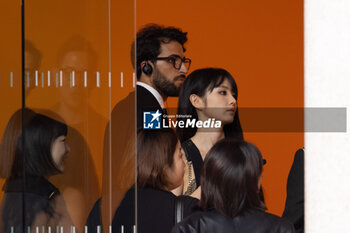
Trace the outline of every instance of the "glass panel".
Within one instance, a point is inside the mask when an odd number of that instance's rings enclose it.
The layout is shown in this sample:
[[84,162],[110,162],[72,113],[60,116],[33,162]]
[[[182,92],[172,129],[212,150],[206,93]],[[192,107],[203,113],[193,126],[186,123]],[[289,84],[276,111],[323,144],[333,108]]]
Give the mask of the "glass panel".
[[[54,169],[45,177],[49,183],[41,185],[46,189],[52,183],[60,192],[49,198],[47,205],[53,209],[47,210],[33,210],[29,207],[36,203],[25,203],[29,206],[25,213],[33,214],[33,221],[26,222],[26,226],[34,227],[43,225],[52,227],[63,226],[63,231],[70,231],[73,225],[78,233],[83,231],[88,215],[97,199],[101,196],[102,174],[102,157],[104,134],[109,114],[109,98],[110,92],[109,85],[109,24],[108,19],[109,7],[107,1],[45,1],[39,0],[25,2],[25,29],[26,51],[33,47],[41,54],[39,61],[34,61],[41,66],[31,67],[32,72],[26,73],[27,81],[26,107],[32,109],[37,113],[45,116],[37,126],[38,130],[42,127],[49,129],[46,136],[50,138],[51,144],[51,159],[48,163],[54,165]],[[59,126],[49,121],[46,116],[67,125],[67,138]],[[26,180],[28,187],[32,186],[30,178],[32,171],[28,170]],[[27,128],[28,136],[25,140],[31,141],[30,122]],[[27,155],[26,163],[30,163],[30,151],[26,151]],[[25,194],[31,196],[31,190],[27,189]],[[31,64],[30,55],[25,64]]]
[[[2,198],[0,228],[5,227],[5,231],[22,232],[23,228],[27,231],[45,231],[82,232],[87,229],[91,232],[101,230],[108,231],[115,211],[126,190],[134,183],[134,133],[134,94],[128,96],[128,104],[115,109],[134,88],[133,70],[130,60],[130,48],[134,38],[134,3],[127,1],[114,1],[112,7],[109,1],[85,0],[73,1],[50,1],[36,0],[25,3],[25,102],[26,106],[24,132],[22,136],[22,111],[18,111],[10,122],[1,144],[1,185],[7,179],[9,185],[5,187],[5,193],[0,193]],[[6,1],[1,8],[1,22],[8,22],[2,29],[7,36],[1,44],[0,90],[2,111],[0,125],[1,137],[12,114],[21,107],[21,6],[12,1]],[[17,169],[11,169],[11,161],[9,157],[18,165]],[[22,150],[10,151],[10,146],[18,147]],[[104,227],[99,226],[104,222]]]
[[[122,232],[122,227],[126,233],[131,231],[132,229],[122,226],[114,220],[115,213],[128,189],[135,183],[135,134],[136,130],[135,125],[135,85],[134,72],[132,64],[133,58],[133,54],[131,51],[131,45],[135,39],[134,36],[134,1],[123,0],[121,1],[111,1],[110,10],[111,30],[111,63],[112,79],[110,105],[110,120],[106,130],[104,143],[103,162],[102,203],[101,201],[103,231],[109,230],[105,225],[111,225],[114,232]],[[128,208],[130,216],[134,216],[134,209],[132,205]]]
[[1,108],[0,121],[0,184],[1,188],[0,197],[1,202],[0,209],[0,232],[10,232],[13,221],[10,216],[13,211],[20,211],[17,207],[21,207],[22,202],[17,200],[18,206],[14,205],[6,197],[3,187],[6,179],[10,178],[12,165],[14,161],[14,152],[17,148],[16,141],[21,132],[22,126],[22,116],[20,111],[15,114],[14,113],[22,107],[22,101],[21,63],[22,59],[21,52],[21,12],[20,1],[5,0],[0,3],[0,21],[2,37],[0,45],[0,104]]

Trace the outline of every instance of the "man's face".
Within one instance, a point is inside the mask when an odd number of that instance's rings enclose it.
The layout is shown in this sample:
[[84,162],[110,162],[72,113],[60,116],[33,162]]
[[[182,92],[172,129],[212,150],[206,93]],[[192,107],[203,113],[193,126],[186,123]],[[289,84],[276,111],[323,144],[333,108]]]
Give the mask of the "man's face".
[[[78,108],[88,101],[88,93],[91,93],[87,90],[92,90],[96,84],[96,75],[95,71],[89,62],[92,60],[91,55],[84,51],[70,51],[64,55],[61,61],[60,60],[59,68],[62,72],[63,78],[63,85],[60,89],[61,100],[61,104],[73,109],[77,109]],[[87,73],[87,85],[85,89],[84,82],[84,74],[85,70]],[[74,88],[72,85],[71,78],[73,70],[75,76],[74,80]]]
[[[184,64],[181,65],[180,69],[176,69],[172,63],[166,60],[158,60],[155,62],[152,82],[153,86],[164,96],[170,96],[174,97],[179,95],[180,89],[185,79],[185,75],[186,75],[188,71]],[[162,43],[160,49],[161,53],[157,57],[168,57],[174,55],[179,57],[184,58],[184,52],[181,44],[175,41],[171,41],[168,43]]]

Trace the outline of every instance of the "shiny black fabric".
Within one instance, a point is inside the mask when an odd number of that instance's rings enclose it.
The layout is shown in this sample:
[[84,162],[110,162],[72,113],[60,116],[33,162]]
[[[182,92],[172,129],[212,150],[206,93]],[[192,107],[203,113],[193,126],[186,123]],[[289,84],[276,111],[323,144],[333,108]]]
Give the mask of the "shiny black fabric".
[[186,218],[172,229],[171,233],[295,233],[294,228],[292,224],[287,221],[276,216],[262,211],[252,211],[246,212],[243,216],[239,216],[232,219],[224,216],[213,210],[212,211],[202,212],[198,212]]

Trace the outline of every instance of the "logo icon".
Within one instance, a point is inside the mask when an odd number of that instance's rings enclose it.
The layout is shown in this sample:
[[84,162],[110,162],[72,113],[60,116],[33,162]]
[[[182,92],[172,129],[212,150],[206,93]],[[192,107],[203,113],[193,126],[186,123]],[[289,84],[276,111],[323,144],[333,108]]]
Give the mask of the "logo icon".
[[158,109],[156,112],[144,112],[143,115],[143,128],[146,129],[160,129],[161,127],[161,117],[159,117],[163,114],[161,114]]

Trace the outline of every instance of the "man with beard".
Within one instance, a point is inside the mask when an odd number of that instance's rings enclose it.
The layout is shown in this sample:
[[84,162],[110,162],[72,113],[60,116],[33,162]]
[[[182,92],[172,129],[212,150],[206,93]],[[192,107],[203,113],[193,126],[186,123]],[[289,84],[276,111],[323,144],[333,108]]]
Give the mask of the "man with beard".
[[187,33],[173,27],[164,27],[157,25],[148,25],[142,29],[137,33],[136,44],[137,51],[136,54],[136,65],[137,79],[138,79],[136,91],[137,99],[137,128],[143,128],[143,112],[148,111],[155,111],[159,110],[164,113],[165,108],[164,103],[168,97],[175,97],[179,95],[179,92],[191,63],[190,58],[185,58],[184,54],[185,50],[184,45],[187,40]]
[[[104,141],[103,164],[102,197],[95,204],[87,220],[86,225],[91,233],[97,232],[97,226],[103,226],[101,230],[106,232],[120,203],[126,192],[135,182],[135,160],[136,132],[138,128],[143,128],[143,112],[150,112],[166,113],[164,102],[169,96],[174,97],[178,96],[179,92],[189,68],[191,60],[184,56],[185,49],[184,45],[187,40],[187,33],[175,27],[165,27],[153,24],[140,29],[137,34],[136,43],[133,44],[131,51],[131,59],[137,75],[137,80],[136,92],[131,92],[127,97],[122,100],[113,108],[110,121],[106,128]],[[130,205],[130,217],[135,215],[134,208]],[[113,232],[121,232],[121,229],[113,229]],[[123,229],[124,232],[131,232],[131,229]],[[135,115],[137,122],[137,128],[134,119]]]

